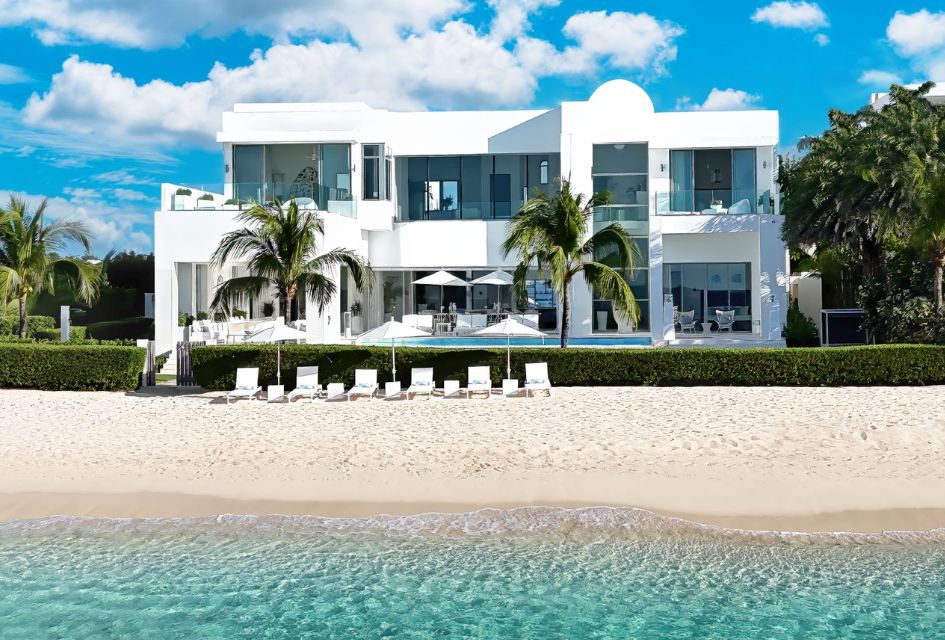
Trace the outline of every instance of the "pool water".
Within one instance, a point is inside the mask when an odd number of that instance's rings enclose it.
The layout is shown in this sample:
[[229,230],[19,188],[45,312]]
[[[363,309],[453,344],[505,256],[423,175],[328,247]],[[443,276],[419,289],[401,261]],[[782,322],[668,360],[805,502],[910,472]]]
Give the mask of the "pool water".
[[[453,348],[462,347],[478,348],[507,347],[507,338],[464,336],[445,336],[441,337],[426,337],[397,339],[397,346],[446,347]],[[645,337],[614,336],[615,337],[599,337],[569,338],[569,346],[614,347],[649,346],[653,344],[651,338]],[[512,347],[556,347],[560,345],[560,337],[550,335],[545,338],[511,338],[510,342]],[[365,344],[381,346],[390,346],[390,341],[365,341],[360,344]]]
[[633,509],[533,509],[359,520],[291,517],[124,520],[57,518],[0,525],[0,637],[5,638],[522,638],[945,638],[945,535],[753,535],[691,525]]

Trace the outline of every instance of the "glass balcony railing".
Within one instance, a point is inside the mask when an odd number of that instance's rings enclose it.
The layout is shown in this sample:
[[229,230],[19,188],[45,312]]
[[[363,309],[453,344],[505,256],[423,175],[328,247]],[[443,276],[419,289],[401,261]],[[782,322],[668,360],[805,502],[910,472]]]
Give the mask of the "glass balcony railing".
[[728,188],[730,189],[700,189],[678,190],[656,193],[656,215],[729,214],[778,214],[779,210],[777,194],[773,194],[769,191],[760,191]]
[[356,217],[356,202],[349,188],[331,187],[315,183],[255,183],[203,184],[199,186],[181,186],[169,193],[169,202],[165,203],[166,209],[178,211],[221,210],[239,210],[247,207],[254,203],[286,202],[295,199],[299,206],[335,213],[348,217]]

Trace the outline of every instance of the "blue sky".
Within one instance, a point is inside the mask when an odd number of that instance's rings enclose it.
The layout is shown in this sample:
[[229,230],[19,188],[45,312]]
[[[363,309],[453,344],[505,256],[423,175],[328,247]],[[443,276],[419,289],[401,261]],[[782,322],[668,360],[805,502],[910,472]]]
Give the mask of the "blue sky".
[[299,0],[288,4],[262,0],[156,0],[118,3],[113,0],[0,0],[0,28],[5,46],[0,61],[0,199],[10,192],[51,200],[51,216],[85,219],[97,237],[96,249],[151,250],[151,220],[161,181],[199,185],[223,182],[221,152],[213,140],[222,111],[236,101],[359,100],[391,109],[550,107],[564,100],[585,99],[600,82],[619,77],[639,82],[650,94],[658,110],[768,108],[781,111],[781,149],[791,150],[801,136],[822,131],[828,108],[855,109],[892,81],[945,80],[945,7],[940,2],[724,1],[422,0]]

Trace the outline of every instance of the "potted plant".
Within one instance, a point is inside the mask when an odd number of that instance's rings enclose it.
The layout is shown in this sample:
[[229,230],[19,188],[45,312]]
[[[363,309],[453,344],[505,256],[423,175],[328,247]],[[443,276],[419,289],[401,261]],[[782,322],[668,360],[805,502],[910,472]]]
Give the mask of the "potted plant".
[[362,333],[362,318],[361,320],[362,306],[360,301],[355,301],[350,308],[351,315],[352,333],[356,335]]
[[234,198],[230,198],[225,201],[223,206],[224,210],[237,210],[241,209],[239,200]]
[[192,193],[190,189],[183,187],[176,190],[172,200],[172,210],[186,210]]
[[212,204],[214,199],[212,194],[204,193],[197,198],[197,208],[204,208],[202,203],[207,202],[211,203],[208,208],[212,208]]

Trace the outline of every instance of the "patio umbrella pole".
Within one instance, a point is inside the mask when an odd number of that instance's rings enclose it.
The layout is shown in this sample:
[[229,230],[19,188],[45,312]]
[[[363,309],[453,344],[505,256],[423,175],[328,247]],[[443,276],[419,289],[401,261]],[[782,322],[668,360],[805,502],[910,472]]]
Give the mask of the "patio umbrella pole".
[[396,355],[395,357],[396,349],[396,343],[394,338],[392,338],[392,380],[396,382]]
[[277,385],[281,385],[281,345],[277,342]]
[[507,379],[511,379],[510,353],[510,334],[507,337]]

